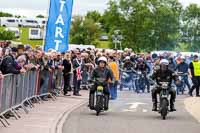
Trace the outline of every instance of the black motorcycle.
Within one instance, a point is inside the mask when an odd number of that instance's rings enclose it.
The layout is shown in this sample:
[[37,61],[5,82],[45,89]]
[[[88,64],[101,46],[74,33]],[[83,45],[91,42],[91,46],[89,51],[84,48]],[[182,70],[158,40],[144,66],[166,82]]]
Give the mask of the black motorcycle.
[[169,82],[160,82],[159,88],[160,87],[161,89],[160,94],[160,98],[159,113],[160,113],[162,118],[164,119],[162,120],[165,120],[167,115],[169,111],[169,94],[170,96],[169,92],[170,86],[169,87]]
[[145,78],[146,74],[146,72],[138,71],[137,72],[137,77],[135,81],[136,89],[136,93],[140,93],[140,90],[144,93],[147,86]]
[[96,111],[96,115],[99,116],[100,112],[101,112],[105,111],[104,106],[105,101],[106,99],[105,100],[106,96],[104,95],[105,83],[106,85],[105,79],[99,79],[101,78],[97,79],[94,81],[93,81],[96,86],[97,84],[96,89],[95,97],[96,97],[95,101],[96,99],[95,104],[96,102],[94,109]]

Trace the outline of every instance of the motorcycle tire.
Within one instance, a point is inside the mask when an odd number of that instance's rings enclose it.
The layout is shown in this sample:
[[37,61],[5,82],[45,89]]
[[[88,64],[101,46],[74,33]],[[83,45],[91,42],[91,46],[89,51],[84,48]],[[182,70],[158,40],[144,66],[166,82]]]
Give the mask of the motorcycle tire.
[[103,108],[103,101],[102,96],[97,96],[96,99],[96,104],[95,111],[96,109],[96,114],[98,117],[100,113]]
[[160,110],[162,118],[164,120],[165,120],[168,112],[168,100],[167,99],[163,99],[161,105],[161,112]]

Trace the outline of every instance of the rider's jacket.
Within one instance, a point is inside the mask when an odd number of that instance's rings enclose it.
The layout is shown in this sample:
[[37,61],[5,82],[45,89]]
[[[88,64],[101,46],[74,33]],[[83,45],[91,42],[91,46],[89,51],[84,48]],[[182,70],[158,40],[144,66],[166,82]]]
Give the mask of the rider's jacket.
[[91,78],[91,80],[95,80],[101,78],[101,79],[105,79],[105,80],[107,83],[110,79],[111,81],[115,78],[112,77],[114,77],[112,71],[111,69],[110,71],[110,69],[106,67],[102,69],[103,68],[97,67],[93,70]]
[[135,69],[140,71],[149,73],[150,71],[150,67],[145,63],[137,63],[136,67],[137,68]]
[[169,87],[171,84],[173,79],[174,81],[176,78],[176,77],[170,69],[169,71],[169,69],[164,72],[163,71],[162,72],[160,68],[159,70],[155,71],[152,76],[152,79],[157,81],[155,82],[159,85],[161,85],[160,82],[169,82]]
[[130,70],[134,69],[135,66],[134,65],[131,61],[126,61],[123,66],[123,69],[126,70]]

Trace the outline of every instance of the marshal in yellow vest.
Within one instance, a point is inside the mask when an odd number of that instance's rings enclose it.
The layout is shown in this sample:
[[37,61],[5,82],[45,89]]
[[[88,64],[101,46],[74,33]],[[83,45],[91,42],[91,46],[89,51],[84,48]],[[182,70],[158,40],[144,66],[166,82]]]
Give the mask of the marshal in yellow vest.
[[196,62],[193,61],[192,64],[193,62],[194,72],[194,76],[200,76],[200,61]]

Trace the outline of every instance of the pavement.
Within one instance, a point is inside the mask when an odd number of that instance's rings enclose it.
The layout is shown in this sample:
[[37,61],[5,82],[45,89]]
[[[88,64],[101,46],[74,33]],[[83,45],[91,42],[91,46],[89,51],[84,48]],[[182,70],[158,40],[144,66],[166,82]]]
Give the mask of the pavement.
[[88,92],[86,91],[81,91],[82,96],[80,97],[70,96],[72,97],[63,96],[59,97],[58,96],[56,101],[50,100],[40,104],[35,104],[34,103],[35,107],[31,109],[29,107],[29,112],[27,115],[23,110],[19,110],[18,113],[19,113],[21,117],[19,120],[14,120],[16,119],[12,118],[8,120],[11,124],[10,126],[5,128],[0,122],[0,133],[57,133],[56,129],[57,130],[59,123],[63,117],[65,115],[69,113],[78,107],[87,102],[88,102]]
[[119,93],[118,100],[110,102],[110,111],[101,113],[100,116],[96,116],[94,111],[90,111],[86,105],[82,106],[75,111],[70,114],[66,119],[64,123],[63,129],[63,133],[93,133],[91,132],[98,133],[128,133],[132,132],[137,133],[189,133],[187,132],[196,133],[200,133],[200,124],[188,111],[185,106],[185,100],[189,98],[186,95],[178,96],[176,102],[176,106],[177,112],[170,112],[167,117],[166,120],[162,120],[161,116],[156,112],[151,111],[152,107],[152,103],[150,94],[137,94],[128,91],[124,91]]
[[186,109],[190,114],[200,122],[200,97],[189,97],[191,98],[187,98],[184,102]]

